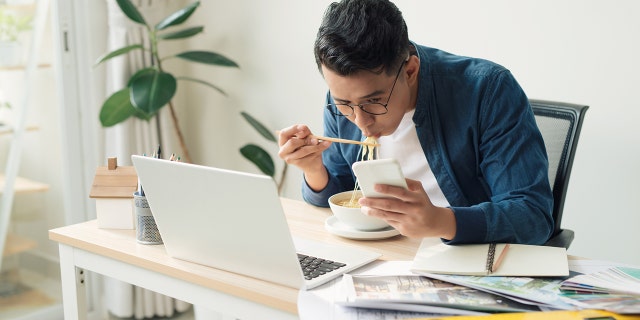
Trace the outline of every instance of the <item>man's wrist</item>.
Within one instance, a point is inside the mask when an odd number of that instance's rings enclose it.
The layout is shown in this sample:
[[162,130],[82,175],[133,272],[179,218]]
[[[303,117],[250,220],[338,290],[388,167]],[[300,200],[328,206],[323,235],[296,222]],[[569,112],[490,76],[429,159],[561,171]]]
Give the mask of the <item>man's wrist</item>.
[[322,169],[309,170],[304,172],[304,178],[309,188],[315,192],[318,192],[322,190],[327,186],[329,179],[328,174],[326,169],[323,164]]
[[441,217],[440,222],[441,220],[441,226],[442,233],[440,236],[440,238],[451,240],[455,237],[457,230],[456,218],[454,213],[452,209],[448,208],[440,208],[441,214],[440,212]]

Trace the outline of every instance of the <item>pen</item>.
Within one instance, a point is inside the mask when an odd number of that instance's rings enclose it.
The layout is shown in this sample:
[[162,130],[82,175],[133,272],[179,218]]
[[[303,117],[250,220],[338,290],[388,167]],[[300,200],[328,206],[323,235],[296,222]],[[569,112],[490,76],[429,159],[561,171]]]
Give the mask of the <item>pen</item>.
[[[141,196],[145,196],[145,195],[144,191],[140,182],[140,180],[138,177],[138,188],[137,190],[139,195]],[[146,153],[143,153],[143,156],[146,156]]]
[[509,244],[505,244],[505,246],[500,255],[496,261],[492,266],[490,271],[493,272],[497,270],[504,259],[508,250],[510,246]]

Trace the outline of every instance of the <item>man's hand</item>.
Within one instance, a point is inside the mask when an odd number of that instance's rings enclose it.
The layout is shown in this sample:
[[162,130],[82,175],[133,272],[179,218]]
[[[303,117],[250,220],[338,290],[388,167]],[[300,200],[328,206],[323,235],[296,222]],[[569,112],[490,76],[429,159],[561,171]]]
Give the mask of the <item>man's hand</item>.
[[312,138],[310,129],[305,125],[294,125],[280,131],[278,143],[280,147],[278,156],[288,164],[293,165],[301,169],[303,172],[307,183],[311,189],[318,191],[323,189],[328,182],[328,174],[322,162],[322,152],[331,146],[331,142],[325,141],[320,142],[317,138]]
[[396,229],[403,235],[414,238],[433,237],[439,237],[450,240],[454,238],[456,233],[456,221],[452,210],[448,208],[437,207],[433,205],[429,197],[419,181],[407,179],[408,189],[394,186],[377,184],[374,190],[389,196],[386,198],[362,198],[358,201],[362,207],[362,212],[368,215],[383,219]]

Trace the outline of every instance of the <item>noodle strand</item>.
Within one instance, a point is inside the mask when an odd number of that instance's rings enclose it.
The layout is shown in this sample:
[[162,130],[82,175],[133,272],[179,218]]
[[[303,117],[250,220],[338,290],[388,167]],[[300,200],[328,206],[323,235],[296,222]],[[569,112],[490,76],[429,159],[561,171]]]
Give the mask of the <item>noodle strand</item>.
[[[375,145],[378,145],[377,139],[373,137],[365,137],[367,138],[363,141],[369,144],[361,145],[361,156],[360,161],[365,161],[365,149],[366,151],[366,160],[374,160],[374,152],[378,152],[380,148],[376,149]],[[355,186],[350,200],[346,206],[349,207],[359,207],[357,200],[356,193],[359,188],[358,178],[356,178]]]

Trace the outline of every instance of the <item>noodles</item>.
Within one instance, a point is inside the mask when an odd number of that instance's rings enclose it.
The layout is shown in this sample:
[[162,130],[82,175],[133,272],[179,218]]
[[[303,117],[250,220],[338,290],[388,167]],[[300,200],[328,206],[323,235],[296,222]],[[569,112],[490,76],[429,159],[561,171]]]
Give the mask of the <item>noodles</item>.
[[[378,145],[377,139],[373,137],[367,137],[363,142],[369,143],[361,146],[361,156],[360,161],[364,161],[366,156],[366,160],[371,160],[375,159],[374,152],[378,151],[374,145]],[[357,208],[361,206],[358,203],[357,191],[359,188],[358,180],[356,178],[355,186],[351,198],[348,202],[343,200],[339,205],[352,208]]]
[[372,160],[377,157],[374,157],[374,152],[378,150],[374,148],[376,147],[374,146],[378,145],[377,139],[373,137],[365,137],[367,138],[363,141],[368,144],[362,146],[362,152],[361,161],[365,159],[365,154],[364,150],[366,149],[366,155],[367,159],[365,160]]
[[[358,208],[360,207],[359,203],[353,199],[353,196],[352,199],[348,199],[339,201],[338,200],[337,205],[350,208]],[[355,201],[355,203],[353,202]]]

